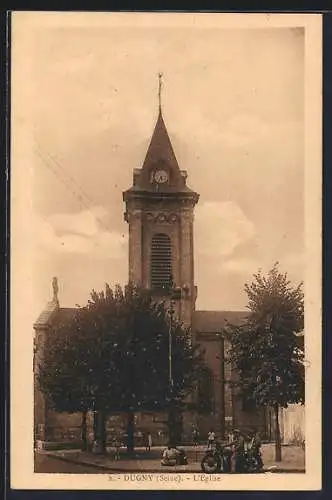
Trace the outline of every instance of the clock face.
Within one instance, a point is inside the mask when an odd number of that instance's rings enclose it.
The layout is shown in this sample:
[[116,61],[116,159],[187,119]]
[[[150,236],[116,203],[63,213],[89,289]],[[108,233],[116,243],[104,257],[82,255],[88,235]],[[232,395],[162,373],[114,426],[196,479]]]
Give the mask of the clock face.
[[168,173],[164,170],[157,170],[155,173],[154,177],[156,182],[159,184],[163,184],[167,182],[168,182]]

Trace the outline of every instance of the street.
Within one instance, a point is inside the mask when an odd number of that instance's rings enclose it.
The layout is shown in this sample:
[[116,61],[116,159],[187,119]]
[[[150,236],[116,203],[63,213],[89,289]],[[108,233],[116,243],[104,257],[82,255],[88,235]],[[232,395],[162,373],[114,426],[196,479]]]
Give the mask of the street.
[[[119,460],[115,461],[112,452],[105,455],[98,455],[78,450],[55,450],[51,452],[35,452],[35,473],[42,473],[105,474],[115,472],[139,472],[143,471],[156,472],[198,472],[202,469],[200,463],[205,449],[194,449],[191,447],[185,447],[188,458],[188,466],[162,467],[160,463],[161,457],[161,449],[155,448],[148,453],[143,449],[137,449],[134,456],[128,457],[124,450]],[[262,448],[262,453],[265,470],[272,469],[287,472],[305,472],[305,452],[300,446],[288,446],[283,448],[282,457],[282,462],[276,463],[274,456],[274,444],[264,444]]]
[[96,468],[89,466],[75,464],[45,455],[36,453],[35,456],[35,473],[65,473],[88,474],[93,474],[104,473],[101,471]]

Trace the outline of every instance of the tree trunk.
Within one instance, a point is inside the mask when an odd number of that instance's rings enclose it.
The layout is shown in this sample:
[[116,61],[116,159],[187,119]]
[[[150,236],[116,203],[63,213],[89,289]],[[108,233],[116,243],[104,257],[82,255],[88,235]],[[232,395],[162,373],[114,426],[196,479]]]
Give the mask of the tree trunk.
[[275,422],[275,458],[276,462],[281,462],[282,458],[281,439],[280,431],[279,418],[279,407],[277,403],[275,406],[274,404]]
[[96,441],[97,439],[97,413],[95,410],[93,413],[93,441]]
[[176,409],[176,419],[175,436],[178,444],[181,444],[182,442],[182,435],[183,423],[182,412],[178,409]]
[[127,452],[129,453],[133,453],[134,449],[134,413],[132,412],[128,412],[127,415]]
[[175,420],[174,408],[171,406],[170,405],[168,412],[168,423],[167,421],[168,427],[168,440],[169,444],[174,445],[176,445]]
[[88,447],[87,436],[87,412],[88,411],[84,410],[82,412],[82,420],[81,427],[82,435],[81,433],[82,445],[82,451],[87,451]]
[[168,415],[168,430],[169,442],[174,445],[178,445],[181,444],[182,430],[182,417],[181,412],[176,407],[173,403],[169,408]]
[[96,453],[103,454],[106,452],[106,416],[104,411],[98,410],[95,414],[95,442],[92,450]]

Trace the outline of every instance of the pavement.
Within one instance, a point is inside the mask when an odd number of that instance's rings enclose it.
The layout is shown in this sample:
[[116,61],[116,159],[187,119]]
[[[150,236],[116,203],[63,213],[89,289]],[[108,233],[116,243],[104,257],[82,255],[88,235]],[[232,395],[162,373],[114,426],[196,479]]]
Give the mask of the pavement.
[[[184,446],[180,447],[186,451],[188,458],[188,465],[168,467],[160,464],[161,457],[164,447],[155,447],[149,452],[142,448],[137,448],[132,456],[128,456],[125,449],[121,449],[119,461],[114,459],[114,450],[108,447],[106,455],[99,455],[89,452],[85,452],[77,450],[39,450],[35,452],[35,472],[59,472],[57,464],[62,461],[61,472],[74,473],[82,473],[82,467],[90,473],[110,473],[133,472],[173,472],[193,473],[201,471],[200,461],[207,446]],[[305,455],[304,451],[301,447],[293,446],[283,446],[282,451],[282,462],[275,462],[274,457],[274,444],[264,444],[262,447],[262,454],[264,465],[264,471],[268,472],[285,473],[305,473]],[[74,466],[80,467],[81,470],[72,470]]]
[[50,473],[73,474],[106,474],[102,469],[98,470],[90,465],[74,463],[70,461],[66,460],[59,460],[58,457],[54,457],[41,453],[35,453],[34,472],[37,473]]

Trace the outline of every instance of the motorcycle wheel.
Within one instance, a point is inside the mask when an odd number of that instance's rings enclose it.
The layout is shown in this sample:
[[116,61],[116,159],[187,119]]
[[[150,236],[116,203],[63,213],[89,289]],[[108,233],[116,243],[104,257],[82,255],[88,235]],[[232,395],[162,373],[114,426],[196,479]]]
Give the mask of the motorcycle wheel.
[[219,458],[212,454],[209,454],[204,456],[201,462],[201,468],[203,472],[208,473],[215,473],[220,472],[221,468],[221,462]]
[[252,473],[257,473],[261,472],[263,468],[260,466],[257,460],[252,460],[247,463],[247,472]]

